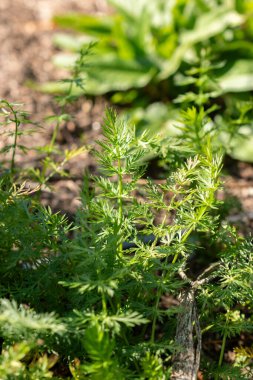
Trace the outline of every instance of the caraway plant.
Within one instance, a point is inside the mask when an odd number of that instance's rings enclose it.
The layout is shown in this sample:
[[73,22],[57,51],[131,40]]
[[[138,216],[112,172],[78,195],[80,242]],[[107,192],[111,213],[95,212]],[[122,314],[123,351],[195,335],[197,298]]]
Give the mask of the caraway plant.
[[[222,154],[213,142],[215,130],[208,130],[208,113],[191,108],[182,113],[185,140],[154,138],[145,133],[136,137],[135,129],[111,110],[107,111],[103,126],[103,139],[99,140],[94,151],[98,166],[97,175],[85,175],[80,196],[82,203],[71,224],[65,216],[41,205],[38,194],[41,188],[29,188],[29,178],[23,183],[12,159],[9,171],[6,163],[1,166],[0,190],[1,202],[0,251],[1,279],[0,331],[2,351],[0,362],[0,379],[91,379],[98,380],[133,379],[176,380],[204,378],[209,379],[252,379],[252,348],[245,337],[252,333],[252,304],[253,298],[252,241],[241,236],[225,221],[221,185]],[[146,156],[154,153],[161,156],[167,167],[165,178],[157,181],[147,177]],[[234,360],[229,363],[226,354],[234,349]]]

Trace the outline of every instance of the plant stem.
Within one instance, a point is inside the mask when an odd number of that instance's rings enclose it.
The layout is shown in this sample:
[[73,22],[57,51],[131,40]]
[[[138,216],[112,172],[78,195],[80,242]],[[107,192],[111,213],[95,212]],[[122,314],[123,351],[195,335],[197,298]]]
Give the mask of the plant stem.
[[[156,326],[157,318],[157,313],[154,317],[152,325],[150,342],[153,344],[154,343]],[[156,312],[158,309],[159,303],[162,293],[161,287],[157,292],[157,296],[155,308]],[[165,277],[166,277],[166,273],[164,269],[162,272],[161,279],[162,282]],[[158,238],[156,237],[153,243],[154,246],[156,246]],[[162,223],[162,225],[163,227],[166,219],[166,217],[165,216]],[[168,255],[165,260],[165,264],[169,263],[168,262]]]
[[14,139],[13,149],[11,163],[11,174],[13,175],[15,167],[15,158],[17,145],[18,129],[20,125],[20,121],[17,117],[17,113],[15,111],[12,107],[10,107],[13,113],[14,117],[15,128]]
[[[197,224],[204,214],[208,207],[209,206],[202,206],[200,210],[195,222],[192,225],[189,229],[189,230],[185,232],[181,239],[181,243],[187,242],[186,241],[187,239],[191,233],[195,228]],[[179,254],[179,252],[177,252],[174,257],[172,261],[172,264],[175,264],[178,258]]]
[[[58,116],[57,122],[53,131],[52,137],[50,142],[49,145],[49,150],[47,153],[47,157],[51,157],[50,156],[52,153],[55,143],[57,137],[59,132],[61,122],[60,117],[65,112],[65,108],[67,103],[66,100],[71,94],[73,86],[73,82],[71,82],[69,88],[65,97],[65,100],[62,105],[60,109],[60,112]],[[42,173],[43,177],[45,177],[47,168],[47,166],[44,161],[43,169],[42,167]],[[46,180],[43,181],[46,182]]]
[[[155,315],[153,320],[151,332],[151,336],[150,341],[153,345],[154,342],[155,336],[156,325],[157,319],[157,315]],[[155,307],[156,311],[158,308],[161,295],[161,291],[160,288],[157,294],[157,298]]]
[[222,364],[222,363],[224,355],[225,348],[226,344],[227,334],[225,333],[223,337],[221,350],[218,364],[219,368]]
[[[49,153],[50,155],[52,151],[55,143],[56,138],[58,134],[60,126],[60,120],[58,119],[55,127],[53,131],[53,133],[49,146],[50,150]],[[67,92],[65,97],[62,99],[64,100],[60,110],[60,112],[59,116],[61,116],[65,111],[65,109],[67,102],[68,97],[71,95],[73,87],[73,81],[71,81]]]
[[52,151],[55,144],[56,138],[58,134],[60,125],[60,121],[58,119],[55,127],[53,131],[53,133],[49,146],[49,154],[47,155],[51,154]]
[[[223,360],[225,350],[227,335],[226,331],[223,336],[221,349],[219,358],[218,367],[219,368],[221,367]],[[219,374],[216,374],[215,376],[215,380],[218,380],[219,378]]]
[[118,209],[119,213],[118,228],[117,235],[118,233],[118,244],[117,248],[118,256],[122,256],[123,247],[122,245],[121,238],[121,234],[119,233],[123,219],[123,203],[122,199],[123,189],[123,180],[122,171],[121,160],[119,156],[118,159]]
[[107,314],[107,309],[106,298],[104,292],[102,292],[102,309],[105,314]]
[[14,119],[10,119],[10,121],[14,122],[15,126],[14,138],[12,155],[11,162],[11,168],[10,166],[11,174],[13,175],[15,167],[15,159],[17,144],[18,133],[18,129],[21,123],[21,122],[18,117],[18,113],[13,107],[10,103],[4,100],[1,100],[1,102],[7,106],[11,111],[11,112],[13,115]]
[[[60,119],[58,118],[56,125],[53,131],[53,133],[49,146],[49,152],[48,157],[52,152],[53,148],[55,144],[56,139],[59,131],[60,125]],[[65,109],[65,102],[60,109],[59,117],[64,113]],[[71,85],[67,94],[67,96],[70,95],[72,87]]]

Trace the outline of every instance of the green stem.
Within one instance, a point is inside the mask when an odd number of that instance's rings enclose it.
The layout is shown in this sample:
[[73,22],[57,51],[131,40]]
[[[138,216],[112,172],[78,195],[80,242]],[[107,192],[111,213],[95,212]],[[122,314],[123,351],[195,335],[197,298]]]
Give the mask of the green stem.
[[[225,350],[227,335],[227,333],[224,333],[222,343],[219,359],[218,366],[218,368],[220,368],[222,364]],[[215,380],[218,380],[219,378],[219,374],[216,374],[215,376]]]
[[46,178],[44,174],[43,177],[45,177],[42,183],[42,184],[46,184],[54,175],[56,173],[62,169],[65,165],[67,161],[66,157],[61,163],[60,162],[56,169],[51,172]]
[[223,337],[221,350],[218,364],[219,368],[222,364],[222,363],[224,355],[225,348],[226,344],[227,334],[225,333]]
[[[154,344],[155,336],[156,325],[157,319],[157,313],[154,317],[152,325],[150,341],[153,345]],[[161,296],[161,290],[159,290],[157,294],[157,299],[155,307],[156,311],[157,310],[159,305],[159,301]]]
[[107,315],[107,307],[106,298],[104,292],[102,292],[102,309],[105,315],[106,313]]
[[123,190],[123,180],[122,171],[121,160],[122,159],[118,158],[118,209],[119,213],[118,228],[117,235],[118,233],[118,244],[117,248],[118,256],[122,256],[123,246],[121,240],[121,234],[119,233],[123,220],[123,202],[122,198]]
[[49,154],[48,154],[49,156],[52,151],[55,144],[56,138],[58,134],[60,125],[60,121],[58,120],[56,125],[53,131],[53,133],[49,146]]
[[[48,156],[50,155],[52,151],[55,144],[56,139],[59,131],[60,125],[60,120],[58,119],[55,127],[53,131],[53,133],[49,146],[49,151]],[[65,102],[60,109],[59,117],[64,113],[65,109]],[[67,97],[70,94],[72,87],[71,85],[67,94]]]
[[[189,229],[189,230],[185,232],[181,239],[181,243],[184,243],[195,228],[197,224],[202,217],[206,211],[208,206],[205,206],[201,208],[195,222],[192,225]],[[175,264],[178,258],[179,254],[179,252],[177,252],[174,257],[172,261],[172,264]]]
[[[58,118],[55,128],[54,128],[51,140],[49,144],[49,149],[47,153],[47,157],[51,157],[50,156],[53,150],[57,136],[59,132],[60,124],[60,119]],[[65,112],[66,100],[65,100],[60,109],[59,117]],[[71,95],[72,90],[73,86],[73,82],[71,82],[67,93],[65,99]],[[47,168],[47,165],[44,163],[42,170],[42,176],[45,177]],[[43,181],[46,182],[46,180]]]
[[15,159],[17,144],[18,133],[18,129],[20,125],[20,122],[17,117],[17,114],[11,106],[12,113],[13,111],[15,127],[14,140],[12,156],[11,163],[11,174],[15,173],[14,172],[15,166]]
[[[52,152],[56,139],[57,136],[59,131],[60,125],[60,121],[58,120],[53,132],[53,133],[49,146],[50,149],[49,154]],[[67,99],[71,94],[73,87],[73,82],[71,82],[69,88],[65,97],[63,98],[65,99],[61,107],[60,111],[60,115],[62,115],[65,111],[65,107],[67,103]]]
[[[155,338],[155,334],[157,319],[157,313],[154,317],[152,324],[151,334],[150,341],[153,345]],[[156,312],[158,310],[159,302],[162,294],[162,290],[160,288],[157,293],[157,296],[155,308]],[[166,276],[166,271],[164,270],[163,269],[161,277],[161,281],[163,281]],[[158,245],[157,244],[158,237],[156,237],[152,245],[154,246]],[[162,222],[162,225],[163,227],[166,219],[165,215],[164,218]],[[168,260],[168,255],[165,260],[165,264],[167,264]]]
[[10,119],[15,125],[14,139],[12,155],[11,162],[11,167],[10,169],[11,171],[12,176],[15,168],[15,159],[17,144],[18,133],[18,129],[21,123],[17,116],[18,113],[15,110],[9,102],[4,100],[1,100],[1,103],[5,104],[11,111],[11,112],[13,115],[14,119]]

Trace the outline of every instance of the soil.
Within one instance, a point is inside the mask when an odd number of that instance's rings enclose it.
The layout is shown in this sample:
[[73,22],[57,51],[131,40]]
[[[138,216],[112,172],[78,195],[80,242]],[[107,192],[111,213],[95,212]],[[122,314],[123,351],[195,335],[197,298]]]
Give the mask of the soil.
[[[55,68],[52,62],[52,58],[57,51],[52,41],[54,34],[58,31],[52,20],[53,15],[71,11],[78,11],[93,14],[102,14],[108,10],[105,0],[11,0],[0,0],[0,42],[1,46],[0,61],[0,99],[5,99],[11,102],[23,103],[25,110],[29,112],[30,118],[44,127],[38,132],[23,138],[28,147],[39,146],[44,146],[49,143],[54,126],[44,122],[44,118],[59,112],[56,104],[51,96],[37,92],[29,87],[28,82],[42,83],[52,80],[60,80],[67,76],[67,72]],[[67,123],[61,127],[57,142],[62,151],[80,146],[82,144],[93,144],[99,135],[105,106],[105,100],[99,98],[94,100],[82,98],[69,110],[71,114],[75,115],[75,119]],[[67,171],[71,173],[71,178],[54,181],[53,192],[48,189],[43,192],[43,203],[50,203],[51,207],[72,214],[75,210],[78,203],[77,199],[82,176],[85,169],[94,166],[91,156],[86,153],[75,159],[71,160],[67,166]],[[18,166],[37,166],[36,153],[32,150],[23,155],[20,151],[15,158]],[[9,142],[2,138],[0,148]]]
[[[108,10],[105,0],[7,0],[0,0],[0,42],[1,46],[0,63],[0,99],[6,99],[11,102],[22,102],[30,114],[32,119],[41,123],[46,116],[57,113],[57,108],[51,96],[39,93],[31,89],[27,84],[30,81],[41,83],[52,80],[58,80],[66,77],[67,73],[53,66],[52,57],[57,51],[52,41],[54,35],[57,30],[51,18],[55,14],[70,11],[77,11],[94,14],[105,14]],[[90,99],[83,99],[78,101],[72,109],[75,119],[62,126],[57,141],[61,150],[72,148],[84,143],[92,145],[99,136],[106,101],[102,98]],[[251,230],[253,223],[253,167],[249,164],[230,160],[226,165],[228,172],[225,181],[226,192],[239,198],[242,207],[239,211],[231,212],[229,218],[235,223],[244,225],[247,230]],[[78,204],[78,197],[82,176],[85,169],[94,167],[94,163],[88,152],[69,162],[67,169],[72,175],[68,178],[54,181],[54,192],[45,191],[43,195],[43,202],[51,205],[53,209],[60,209],[70,214],[74,212]],[[46,125],[41,133],[29,136],[29,146],[45,145],[51,140],[53,125]],[[17,154],[17,163],[22,166],[31,165],[37,167],[35,152],[30,151],[25,155]]]

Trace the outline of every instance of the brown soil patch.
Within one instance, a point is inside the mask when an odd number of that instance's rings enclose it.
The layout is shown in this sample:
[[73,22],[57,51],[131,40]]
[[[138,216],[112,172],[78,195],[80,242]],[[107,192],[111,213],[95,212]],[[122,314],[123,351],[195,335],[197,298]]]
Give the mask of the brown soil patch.
[[[29,147],[46,145],[52,136],[53,126],[42,121],[47,116],[59,112],[51,96],[39,93],[28,87],[28,81],[42,83],[52,80],[58,80],[66,77],[68,73],[53,66],[52,57],[57,51],[52,42],[53,36],[57,30],[51,19],[54,14],[70,11],[78,11],[86,13],[102,13],[107,11],[106,1],[102,0],[11,0],[0,0],[0,44],[1,48],[0,61],[0,99],[5,99],[11,102],[24,103],[24,109],[28,111],[32,120],[37,121],[43,126],[43,130],[24,139]],[[62,126],[57,142],[62,150],[76,147],[82,144],[92,144],[99,134],[101,121],[104,113],[105,102],[101,99],[92,100],[82,99],[69,110],[76,118]],[[62,209],[71,213],[76,209],[76,198],[79,193],[79,187],[84,169],[92,165],[92,160],[87,153],[69,163],[67,169],[71,174],[71,178],[54,182],[54,188],[57,196],[52,192],[45,192],[43,198],[46,203],[50,201],[54,209]],[[17,163],[22,166],[38,166],[35,151],[30,151],[25,155],[17,153]],[[7,141],[1,140],[0,145],[3,146]]]

